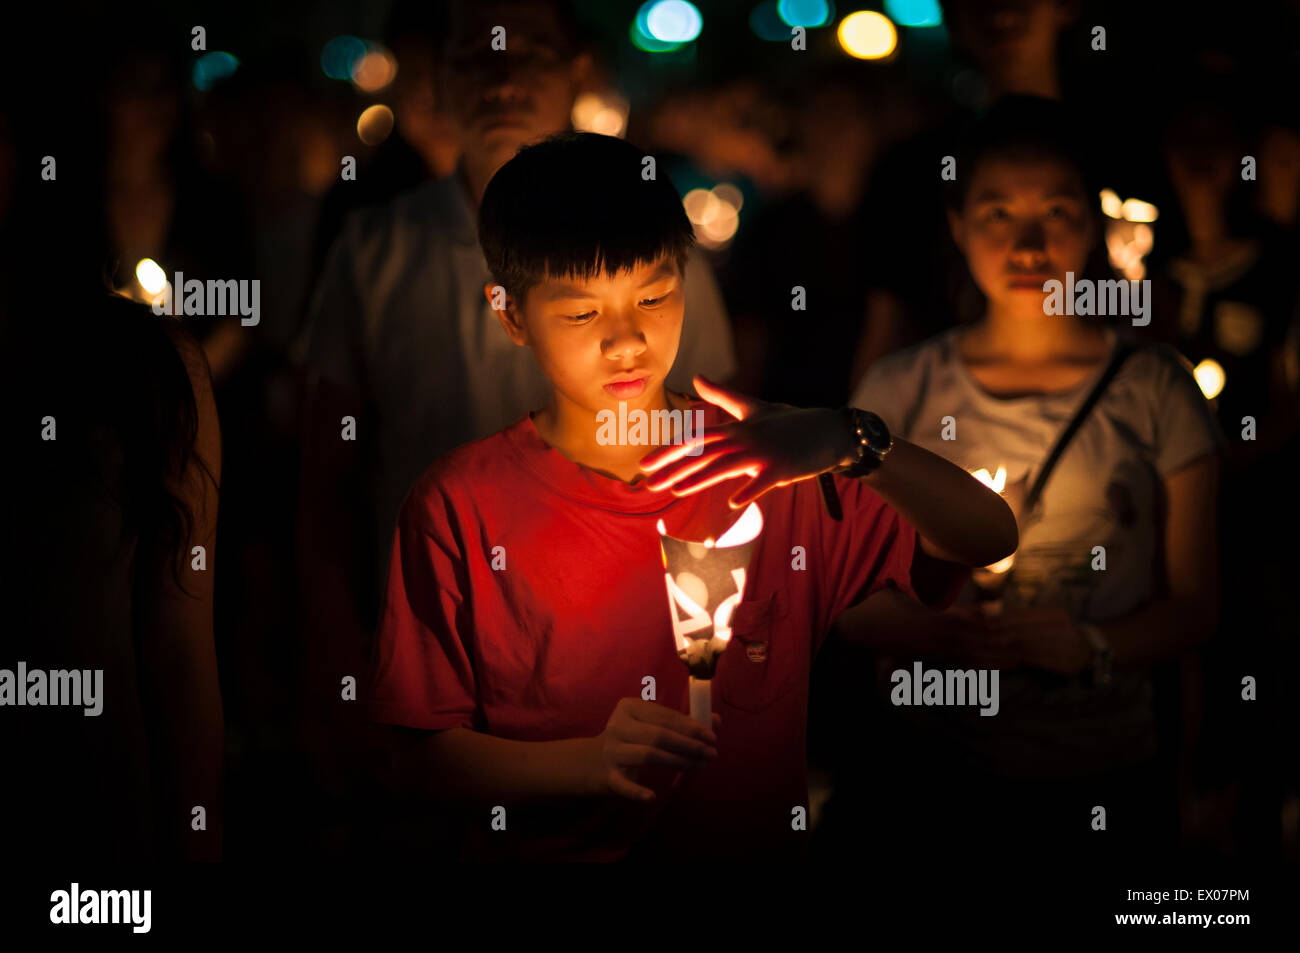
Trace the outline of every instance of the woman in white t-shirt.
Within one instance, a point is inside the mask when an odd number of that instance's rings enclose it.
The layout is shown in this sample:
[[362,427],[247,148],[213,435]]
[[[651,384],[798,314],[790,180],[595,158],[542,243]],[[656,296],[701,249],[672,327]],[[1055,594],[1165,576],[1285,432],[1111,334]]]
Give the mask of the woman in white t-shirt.
[[[1137,850],[1171,844],[1178,817],[1170,776],[1158,767],[1151,670],[1209,638],[1218,614],[1216,515],[1221,435],[1185,361],[1169,348],[1142,345],[1139,326],[1131,353],[1060,458],[1032,515],[1022,512],[1024,496],[1060,433],[1109,363],[1130,316],[1084,317],[1049,312],[1045,281],[1080,280],[1101,234],[1096,195],[1057,104],[1016,97],[998,104],[980,123],[959,158],[949,217],[952,233],[986,302],[982,318],[876,362],[860,383],[851,404],[879,413],[894,433],[974,471],[1005,472],[1006,497],[1018,516],[1021,543],[1009,575],[983,574],[983,582],[1004,586],[997,615],[972,603],[970,591],[948,613],[934,613],[884,591],[841,617],[840,627],[865,633],[881,653],[881,698],[893,696],[891,673],[922,659],[927,667],[1000,669],[996,715],[981,715],[979,707],[889,705],[895,798],[881,806],[902,814],[891,827],[915,846],[919,827],[951,849],[964,842],[995,849],[1040,848],[1057,856],[1073,847],[1114,859],[1116,846]],[[1109,839],[1096,838],[1103,815]]]

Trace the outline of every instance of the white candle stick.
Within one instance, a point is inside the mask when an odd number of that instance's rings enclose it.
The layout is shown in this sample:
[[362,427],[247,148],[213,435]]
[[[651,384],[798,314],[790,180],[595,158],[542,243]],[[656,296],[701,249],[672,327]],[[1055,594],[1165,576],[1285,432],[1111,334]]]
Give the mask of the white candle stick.
[[691,676],[689,680],[689,702],[691,718],[707,728],[712,728],[711,711],[711,679],[701,679]]

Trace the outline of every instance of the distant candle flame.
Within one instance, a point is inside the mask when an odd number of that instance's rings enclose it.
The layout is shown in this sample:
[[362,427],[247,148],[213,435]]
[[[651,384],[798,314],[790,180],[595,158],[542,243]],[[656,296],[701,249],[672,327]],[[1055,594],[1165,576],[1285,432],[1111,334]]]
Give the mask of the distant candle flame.
[[1208,400],[1212,400],[1222,392],[1226,379],[1226,375],[1221,365],[1212,359],[1207,358],[1201,361],[1194,369],[1194,377],[1204,396]]
[[156,295],[163,291],[166,285],[166,276],[164,271],[153,259],[145,258],[138,262],[135,271],[135,275],[141,287],[151,296]]

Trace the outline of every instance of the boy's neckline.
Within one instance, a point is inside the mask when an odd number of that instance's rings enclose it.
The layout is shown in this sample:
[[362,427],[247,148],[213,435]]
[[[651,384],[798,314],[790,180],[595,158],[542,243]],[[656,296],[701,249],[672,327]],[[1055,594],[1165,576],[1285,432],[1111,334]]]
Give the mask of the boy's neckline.
[[[651,491],[646,487],[643,473],[632,484],[572,460],[551,445],[541,436],[531,412],[522,417],[516,426],[507,432],[524,462],[545,482],[562,495],[590,504],[609,506],[620,510],[648,512],[669,508],[678,498],[668,491]],[[704,411],[706,421],[715,414],[724,413],[721,409],[699,398],[686,394],[680,394],[687,402],[684,409]]]

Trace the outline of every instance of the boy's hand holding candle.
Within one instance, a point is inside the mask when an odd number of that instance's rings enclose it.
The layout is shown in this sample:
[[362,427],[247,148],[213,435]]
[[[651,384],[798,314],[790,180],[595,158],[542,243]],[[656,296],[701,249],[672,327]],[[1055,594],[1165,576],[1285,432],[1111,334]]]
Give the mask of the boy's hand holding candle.
[[[685,714],[659,704],[632,697],[625,697],[618,702],[602,733],[591,739],[587,789],[597,795],[614,794],[635,800],[651,800],[656,795],[652,789],[636,783],[640,770],[647,765],[667,765],[682,769],[699,767],[716,758],[717,735]],[[720,725],[721,717],[714,712],[711,719],[715,730]]]

